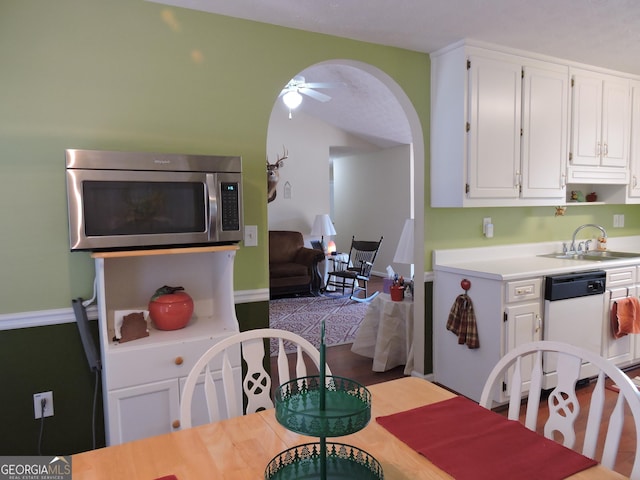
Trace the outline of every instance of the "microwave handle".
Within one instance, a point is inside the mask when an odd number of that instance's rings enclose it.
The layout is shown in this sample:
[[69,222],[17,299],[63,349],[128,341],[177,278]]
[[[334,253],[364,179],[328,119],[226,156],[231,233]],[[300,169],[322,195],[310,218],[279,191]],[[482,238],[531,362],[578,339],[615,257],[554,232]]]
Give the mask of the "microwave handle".
[[208,199],[207,203],[208,207],[206,212],[207,218],[208,232],[209,240],[214,240],[217,236],[217,227],[216,223],[218,218],[218,194],[217,175],[214,173],[206,173],[205,185],[206,189],[205,193]]

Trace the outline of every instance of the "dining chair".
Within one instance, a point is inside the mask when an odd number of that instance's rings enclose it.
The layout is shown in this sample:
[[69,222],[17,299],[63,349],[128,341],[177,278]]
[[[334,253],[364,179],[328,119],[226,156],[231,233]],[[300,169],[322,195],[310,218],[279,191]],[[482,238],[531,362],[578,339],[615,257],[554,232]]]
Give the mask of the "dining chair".
[[[583,455],[596,460],[596,450],[601,429],[608,423],[600,463],[610,469],[614,469],[625,418],[625,402],[632,415],[635,428],[635,451],[631,479],[640,480],[640,394],[630,378],[611,362],[592,352],[563,342],[547,341],[537,341],[518,346],[501,358],[488,377],[481,395],[480,406],[492,409],[495,390],[502,385],[507,375],[511,375],[509,397],[508,416],[509,420],[519,420],[522,397],[526,392],[528,383],[528,398],[526,403],[525,426],[536,432],[543,379],[543,363],[548,355],[556,356],[557,366],[557,386],[550,391],[548,398],[549,417],[544,423],[544,436],[555,441],[557,433],[561,434],[563,446],[574,449],[576,442],[575,424],[580,412],[580,404],[576,395],[576,389],[582,364],[588,362],[598,370],[596,382],[590,397],[582,451]],[[610,389],[605,393],[605,381],[607,377],[617,386],[618,393]],[[605,395],[615,396],[615,406],[606,406]]]
[[[233,335],[215,344],[200,357],[191,370],[184,384],[180,405],[180,424],[182,429],[192,427],[192,406],[196,385],[203,382],[209,423],[216,421],[268,409],[274,407],[271,395],[272,379],[265,367],[269,357],[271,339],[277,339],[277,382],[281,385],[291,380],[285,342],[296,346],[295,379],[307,376],[305,357],[309,358],[318,369],[320,365],[320,354],[318,349],[306,339],[292,332],[278,329],[265,328],[245,331]],[[241,356],[246,365],[246,373],[242,381],[241,389],[238,388],[238,367],[231,366],[234,359],[238,365],[238,348]],[[246,409],[242,408],[244,403],[243,394],[247,399]],[[326,366],[326,375],[331,375],[330,367]],[[220,385],[216,385],[216,378],[221,376]],[[221,369],[211,367],[222,364]]]

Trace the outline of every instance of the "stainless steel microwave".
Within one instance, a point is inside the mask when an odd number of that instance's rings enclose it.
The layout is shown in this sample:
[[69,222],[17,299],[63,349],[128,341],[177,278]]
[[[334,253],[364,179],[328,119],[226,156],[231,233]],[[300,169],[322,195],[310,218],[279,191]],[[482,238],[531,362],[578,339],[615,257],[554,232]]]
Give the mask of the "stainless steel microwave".
[[70,249],[95,251],[180,246],[212,245],[237,243],[243,239],[242,165],[240,156],[223,156],[189,155],[67,149],[66,154],[66,174]]

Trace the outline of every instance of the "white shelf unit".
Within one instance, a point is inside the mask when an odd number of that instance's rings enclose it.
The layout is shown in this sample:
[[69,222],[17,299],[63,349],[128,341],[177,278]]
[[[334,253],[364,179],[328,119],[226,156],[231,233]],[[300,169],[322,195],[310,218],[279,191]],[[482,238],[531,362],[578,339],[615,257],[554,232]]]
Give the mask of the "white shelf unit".
[[[179,408],[181,384],[198,358],[215,343],[239,331],[234,302],[233,287],[233,269],[237,245],[187,248],[106,252],[93,252],[97,276],[100,342],[102,355],[106,444],[111,445],[179,429]],[[148,337],[121,343],[115,341],[114,312],[120,310],[148,310],[148,303],[155,290],[165,285],[182,286],[194,301],[194,314],[188,325],[181,330],[163,331],[156,329],[150,321]],[[235,365],[240,390],[241,372],[239,353]],[[205,408],[196,398],[194,418]]]

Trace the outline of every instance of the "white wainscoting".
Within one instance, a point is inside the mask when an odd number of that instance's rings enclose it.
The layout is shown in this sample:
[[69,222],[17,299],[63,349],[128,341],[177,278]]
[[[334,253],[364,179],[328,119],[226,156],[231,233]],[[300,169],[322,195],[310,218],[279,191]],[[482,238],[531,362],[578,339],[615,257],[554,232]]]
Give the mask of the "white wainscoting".
[[[72,307],[66,308],[23,312],[4,314],[0,314],[0,331],[25,328],[48,326],[67,323],[72,323],[76,321]],[[238,291],[234,293],[234,300],[236,304],[243,303],[251,303],[269,300],[269,288],[252,290]],[[97,320],[98,314],[96,305],[92,305],[87,308],[87,316],[89,320]]]

